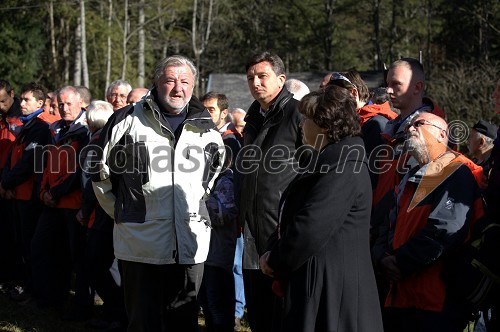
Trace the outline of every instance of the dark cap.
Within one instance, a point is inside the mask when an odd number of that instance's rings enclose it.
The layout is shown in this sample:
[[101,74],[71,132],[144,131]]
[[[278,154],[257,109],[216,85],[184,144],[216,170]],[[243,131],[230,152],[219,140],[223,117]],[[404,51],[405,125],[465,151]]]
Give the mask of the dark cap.
[[496,139],[497,135],[498,128],[497,126],[486,121],[481,119],[475,124],[471,127],[474,129],[478,132],[492,139]]

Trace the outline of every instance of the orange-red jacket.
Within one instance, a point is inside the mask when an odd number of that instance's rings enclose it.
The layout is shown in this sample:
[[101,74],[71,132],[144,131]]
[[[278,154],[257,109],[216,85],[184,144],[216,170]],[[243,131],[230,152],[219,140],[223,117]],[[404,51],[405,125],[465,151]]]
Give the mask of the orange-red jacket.
[[386,102],[382,104],[368,104],[359,109],[358,113],[361,118],[361,126],[375,116],[380,115],[384,117],[389,120],[395,119],[399,115],[391,110],[389,103],[390,102]]
[[52,140],[53,144],[47,146],[47,149],[43,152],[46,158],[46,165],[43,174],[40,197],[43,200],[44,193],[48,191],[56,202],[56,208],[60,208],[79,209],[81,205],[81,181],[80,183],[81,169],[79,163],[79,155],[82,148],[89,143],[89,132],[86,123],[85,112],[84,114],[83,109],[78,118],[67,127],[65,120],[54,122],[50,127],[53,139]]
[[35,171],[43,167],[42,154],[42,147],[49,143],[51,138],[47,123],[43,121],[35,113],[28,119],[20,118],[25,122],[16,138],[6,163],[6,166],[2,174],[2,185],[5,190],[14,190],[16,200],[31,200],[35,192],[37,175]]
[[[397,264],[403,276],[402,280],[396,283],[392,283],[385,302],[386,307],[409,308],[441,312],[446,299],[446,287],[441,277],[443,266],[443,257],[462,244],[467,239],[471,225],[484,214],[475,173],[480,169],[464,156],[450,152],[421,168],[416,168],[409,172],[397,188],[397,206],[391,211],[388,253],[396,256]],[[440,163],[444,167],[437,167]]]
[[21,113],[20,106],[20,102],[18,98],[14,98],[14,101],[12,105],[7,114],[0,112],[0,170],[4,168],[9,154],[16,136],[19,132],[22,126],[22,123],[20,119]]
[[61,118],[59,114],[57,113],[53,114],[49,112],[43,111],[39,116],[39,118],[46,122],[46,123],[51,124],[57,121],[61,120]]

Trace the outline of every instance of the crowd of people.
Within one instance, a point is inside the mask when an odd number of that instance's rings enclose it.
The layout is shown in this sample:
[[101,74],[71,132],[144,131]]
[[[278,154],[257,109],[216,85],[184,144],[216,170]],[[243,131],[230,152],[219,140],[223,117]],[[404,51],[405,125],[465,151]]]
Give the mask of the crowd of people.
[[[462,332],[470,319],[467,304],[447,287],[447,264],[466,243],[477,220],[488,216],[497,222],[500,146],[496,144],[498,127],[482,119],[471,126],[467,141],[468,157],[455,150],[444,111],[425,95],[425,71],[417,59],[403,58],[392,63],[387,72],[386,86],[370,91],[356,70],[328,73],[313,92],[299,80],[287,80],[283,62],[278,55],[265,51],[250,57],[245,67],[249,90],[255,100],[247,111],[229,107],[230,101],[222,91],[211,91],[198,99],[193,93],[198,73],[192,61],[181,55],[167,57],[155,65],[152,88],[132,87],[126,80],[116,80],[107,87],[104,100],[93,99],[87,86],[65,86],[51,93],[35,81],[24,85],[17,96],[7,80],[0,80],[0,247],[0,291],[20,305],[33,301],[40,307],[56,309],[66,321],[85,321],[89,328],[108,331],[198,331],[198,313],[203,310],[207,331],[239,331],[244,314],[252,331],[375,331]],[[490,306],[476,323],[476,330],[499,331],[497,305]],[[500,79],[493,94],[495,112],[500,114]],[[96,295],[104,302],[97,313],[94,304]]]

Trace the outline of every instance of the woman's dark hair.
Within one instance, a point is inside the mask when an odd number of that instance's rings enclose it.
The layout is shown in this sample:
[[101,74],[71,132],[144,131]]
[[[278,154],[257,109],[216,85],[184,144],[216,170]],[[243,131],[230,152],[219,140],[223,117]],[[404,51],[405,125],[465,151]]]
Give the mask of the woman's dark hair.
[[299,110],[301,114],[313,120],[316,125],[323,129],[327,129],[327,135],[330,142],[335,143],[347,137],[360,136],[361,132],[360,120],[356,108],[356,103],[349,90],[335,85],[331,85],[322,90],[314,91],[304,96],[299,105]]
[[350,69],[350,70],[342,74],[346,77],[353,83],[358,91],[358,95],[361,102],[366,102],[369,100],[370,95],[369,90],[366,84],[363,80],[360,75],[356,70],[352,69]]

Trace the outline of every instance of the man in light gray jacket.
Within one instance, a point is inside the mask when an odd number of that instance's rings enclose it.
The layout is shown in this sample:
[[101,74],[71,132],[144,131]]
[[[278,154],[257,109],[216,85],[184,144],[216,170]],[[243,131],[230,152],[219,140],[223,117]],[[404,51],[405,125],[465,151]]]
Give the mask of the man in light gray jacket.
[[104,128],[101,137],[102,156],[96,166],[93,183],[98,200],[103,209],[115,219],[114,236],[114,254],[121,262],[126,308],[129,320],[128,331],[160,331],[165,328],[170,331],[197,331],[197,309],[196,298],[203,275],[203,265],[208,253],[210,237],[210,226],[205,201],[211,187],[220,170],[224,157],[224,146],[220,135],[215,129],[209,113],[197,99],[192,95],[197,73],[191,60],[181,56],[172,56],[161,61],[155,69],[154,86],[142,100],[115,113]]

